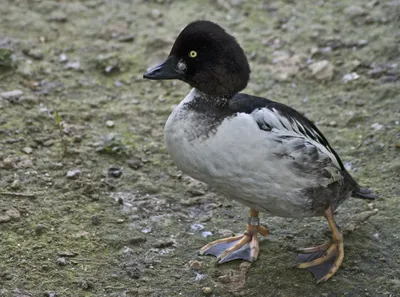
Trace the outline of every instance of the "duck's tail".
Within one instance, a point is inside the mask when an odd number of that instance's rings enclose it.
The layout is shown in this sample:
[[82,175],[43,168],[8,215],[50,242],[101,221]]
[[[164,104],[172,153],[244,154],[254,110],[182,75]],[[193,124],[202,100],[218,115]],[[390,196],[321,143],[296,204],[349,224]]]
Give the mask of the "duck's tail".
[[373,200],[379,198],[378,195],[374,194],[372,190],[367,188],[363,188],[358,185],[357,185],[355,190],[353,191],[352,196],[352,197],[357,198],[365,199],[369,200]]
[[352,193],[352,197],[357,198],[363,199],[372,200],[379,198],[371,189],[362,187],[358,184],[350,174],[345,170],[344,169],[344,174],[345,180],[346,180],[351,184],[353,189]]

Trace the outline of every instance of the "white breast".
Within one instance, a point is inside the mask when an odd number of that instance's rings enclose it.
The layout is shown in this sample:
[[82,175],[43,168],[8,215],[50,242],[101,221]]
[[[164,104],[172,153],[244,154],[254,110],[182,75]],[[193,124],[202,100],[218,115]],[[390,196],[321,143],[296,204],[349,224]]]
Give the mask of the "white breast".
[[193,138],[199,128],[196,113],[185,108],[185,104],[191,101],[197,93],[194,88],[183,101],[178,105],[170,116],[165,126],[165,141],[168,152],[179,169],[192,177],[209,184],[217,190],[225,194],[230,198],[238,201],[248,206],[277,216],[294,217],[309,216],[307,204],[312,202],[301,194],[301,190],[314,185],[307,177],[297,175],[290,169],[290,165],[285,160],[275,158],[280,151],[279,142],[275,142],[276,134],[260,130],[252,114],[239,113],[232,117],[225,118],[212,135]]

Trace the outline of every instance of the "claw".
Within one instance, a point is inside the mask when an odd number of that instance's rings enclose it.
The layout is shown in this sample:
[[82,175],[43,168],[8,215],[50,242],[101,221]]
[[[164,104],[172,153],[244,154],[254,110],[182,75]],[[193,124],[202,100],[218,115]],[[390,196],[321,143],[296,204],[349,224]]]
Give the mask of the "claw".
[[300,268],[309,270],[317,280],[318,283],[326,281],[336,273],[343,261],[344,253],[343,236],[339,231],[334,221],[333,217],[332,208],[327,208],[329,209],[325,212],[325,216],[328,220],[332,233],[332,240],[319,246],[303,249],[299,249],[299,254],[296,260],[297,267]]
[[[265,237],[268,233],[268,229],[263,226],[253,224],[247,226],[247,231],[243,234],[236,236],[217,240],[210,243],[206,245],[200,249],[200,255],[206,255],[210,254],[216,256],[218,263],[223,263],[237,259],[242,259],[251,262],[255,261],[257,259],[259,251],[259,244],[257,234],[259,233]],[[258,222],[258,212],[251,210],[250,214],[251,222],[255,221]]]

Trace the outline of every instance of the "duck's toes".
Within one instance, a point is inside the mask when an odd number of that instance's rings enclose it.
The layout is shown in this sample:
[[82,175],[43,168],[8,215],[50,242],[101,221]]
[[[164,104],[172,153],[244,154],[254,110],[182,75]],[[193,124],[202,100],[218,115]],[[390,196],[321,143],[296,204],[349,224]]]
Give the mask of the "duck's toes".
[[257,235],[249,234],[243,234],[238,236],[227,238],[217,240],[208,244],[202,248],[201,247],[200,254],[202,255],[206,255],[210,254],[216,256],[219,264],[227,262],[238,259],[242,259],[251,262],[257,259],[259,249]]
[[303,253],[299,253],[296,260],[297,267],[309,270],[317,280],[318,283],[325,281],[332,277],[336,272],[339,268],[343,260],[344,254],[343,245],[343,241],[338,242],[333,242],[322,245],[314,248],[300,249]]

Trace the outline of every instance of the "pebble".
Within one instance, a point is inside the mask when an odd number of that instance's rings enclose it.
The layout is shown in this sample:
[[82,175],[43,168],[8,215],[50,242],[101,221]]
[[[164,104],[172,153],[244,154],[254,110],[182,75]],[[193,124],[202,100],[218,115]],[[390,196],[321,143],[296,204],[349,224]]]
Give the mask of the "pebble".
[[20,98],[23,94],[23,91],[19,90],[11,90],[13,91],[9,91],[0,93],[0,97],[1,97],[6,100],[12,101],[20,99]]
[[118,41],[121,42],[133,42],[135,39],[135,35],[127,35],[119,37]]
[[18,190],[20,187],[20,181],[17,179],[15,179],[12,183],[10,187],[10,188],[14,190]]
[[140,159],[136,158],[132,158],[127,161],[128,166],[131,168],[136,170],[142,167],[143,167],[143,163]]
[[45,57],[44,56],[43,52],[39,49],[31,49],[27,50],[24,50],[23,53],[28,56],[36,60],[41,60]]
[[81,173],[82,172],[78,169],[74,169],[76,170],[72,170],[68,171],[66,177],[67,175],[67,178],[71,179],[75,179],[79,177]]
[[64,68],[67,69],[78,70],[82,67],[81,66],[79,61],[72,61],[74,62],[70,62],[66,64]]
[[100,223],[99,217],[95,215],[93,216],[92,216],[91,220],[93,225],[99,225]]
[[23,152],[27,154],[31,154],[33,151],[34,150],[30,147],[24,147],[22,150]]
[[21,216],[21,215],[18,209],[14,208],[12,208],[8,209],[5,213],[5,215],[10,217],[12,219],[18,220]]
[[197,271],[201,270],[202,266],[202,263],[196,260],[193,260],[189,261],[189,264],[190,268],[196,271]]
[[67,62],[68,61],[68,57],[63,53],[62,52],[59,56],[59,61],[63,63],[63,62]]
[[152,245],[156,248],[165,248],[173,246],[176,243],[172,240],[169,240],[165,241],[160,241]]
[[346,83],[350,81],[352,81],[358,79],[360,77],[356,72],[352,72],[352,73],[345,74],[342,79],[343,82]]
[[58,255],[61,257],[74,257],[78,255],[78,253],[69,251],[62,251],[58,252]]
[[384,126],[383,125],[378,123],[375,123],[371,125],[371,128],[375,130],[375,131],[379,131],[379,130],[383,129]]
[[46,229],[45,225],[41,224],[37,224],[35,228],[35,232],[38,236],[39,235],[44,233]]
[[153,230],[152,229],[151,227],[147,227],[141,230],[141,232],[145,234],[149,233]]
[[11,217],[7,215],[0,215],[0,224],[3,223],[5,223],[11,221]]
[[348,7],[343,12],[351,17],[356,17],[365,16],[367,13],[367,11],[363,8],[359,6],[353,5],[352,5]]
[[332,79],[334,72],[334,67],[332,63],[327,60],[323,60],[311,64],[308,66],[311,71],[313,76],[318,80],[328,80]]
[[107,122],[106,120],[106,126],[110,128],[114,127],[115,125],[115,124],[112,120],[108,120]]
[[206,238],[213,235],[213,233],[209,231],[206,231],[202,232],[202,237],[205,238]]
[[204,225],[198,223],[194,223],[196,224],[191,225],[191,230],[196,232],[200,231],[204,229]]
[[205,277],[206,279],[206,275],[201,273],[196,272],[195,282],[196,281],[200,281],[204,279]]
[[198,183],[193,183],[189,184],[187,192],[193,197],[201,196],[205,195],[205,191],[202,188],[202,184]]
[[218,278],[218,279],[221,283],[226,284],[231,282],[231,278],[227,275],[223,275],[219,277]]
[[107,173],[109,177],[119,178],[122,174],[122,168],[120,167],[115,166],[111,166],[108,170]]
[[128,240],[129,244],[138,244],[143,243],[147,241],[146,237],[138,236],[134,236],[136,237],[133,237]]
[[229,237],[233,235],[233,231],[228,229],[221,229],[216,232],[221,235],[223,237]]
[[210,287],[203,287],[202,290],[203,294],[208,295],[212,294],[213,293],[213,289]]
[[56,264],[60,266],[64,266],[67,265],[67,261],[66,258],[62,257],[59,257],[58,259],[57,257]]
[[54,11],[50,14],[49,21],[58,22],[66,22],[68,20],[68,16],[62,11]]

